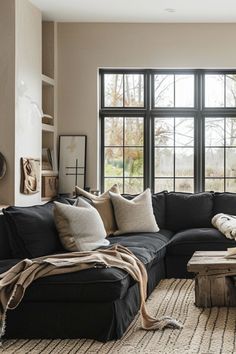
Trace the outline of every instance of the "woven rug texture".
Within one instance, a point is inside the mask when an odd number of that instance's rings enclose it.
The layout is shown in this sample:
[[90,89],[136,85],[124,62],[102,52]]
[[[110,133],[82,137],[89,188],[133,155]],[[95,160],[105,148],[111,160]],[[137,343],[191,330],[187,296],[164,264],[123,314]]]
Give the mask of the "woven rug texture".
[[207,309],[203,309],[195,307],[194,302],[194,280],[170,279],[161,281],[149,298],[147,302],[148,309],[151,314],[155,316],[169,315],[181,320],[184,326],[182,330],[165,329],[164,331],[147,331],[140,329],[140,317],[137,316],[121,340],[102,343],[92,340],[80,339],[68,340],[5,340],[0,350],[0,353],[7,353],[24,354],[28,353],[35,354],[41,353],[46,354],[73,354],[77,353],[82,354],[93,354],[97,353],[102,354],[134,354],[138,353],[145,354],[153,354],[157,353],[170,354],[229,354],[236,353],[236,308],[215,307]]

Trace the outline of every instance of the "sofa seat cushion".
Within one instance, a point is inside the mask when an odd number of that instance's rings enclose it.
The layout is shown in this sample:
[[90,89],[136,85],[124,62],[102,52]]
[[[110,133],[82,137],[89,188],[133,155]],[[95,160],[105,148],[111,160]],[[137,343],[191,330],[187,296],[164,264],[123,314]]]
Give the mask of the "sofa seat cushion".
[[131,277],[123,270],[115,268],[110,268],[106,269],[90,269],[77,272],[46,277],[47,278],[41,278],[32,283],[30,287],[26,291],[24,299],[25,302],[73,302],[107,302],[124,298],[127,292],[129,287],[135,283]]
[[[37,279],[27,288],[23,300],[25,302],[80,302],[105,302],[123,298],[126,294],[129,287],[135,283],[128,273],[118,268],[111,268],[101,269],[97,268],[95,269],[89,269],[77,272],[64,274],[55,275]],[[6,272],[8,270],[18,262],[22,260],[18,259],[7,259],[0,261],[0,273]]]
[[148,269],[153,264],[157,262],[165,256],[166,250],[166,245],[174,233],[168,230],[161,230],[157,233],[139,233],[127,234],[120,236],[113,236],[109,238],[111,244],[120,244],[125,247],[126,247],[136,255]]
[[220,232],[216,229],[212,228],[193,228],[195,229],[190,229],[179,232],[174,235],[167,247],[167,255],[173,255],[178,256],[176,255],[185,256],[192,255],[196,251],[210,251],[225,250],[229,247],[236,247],[236,241],[228,239]]
[[[68,301],[73,302],[106,302],[113,301],[117,299],[121,299],[125,297],[130,286],[132,286],[135,282],[129,274],[121,269],[115,268],[99,269],[90,269],[72,273],[51,276],[38,279],[32,283],[26,291],[23,302],[64,302]],[[112,244],[119,243],[127,247],[149,268],[153,264],[163,259],[165,255],[167,242],[173,233],[165,230],[161,233],[147,233],[133,234],[116,237],[109,237]],[[17,260],[5,260],[0,262],[0,272],[4,272],[17,263]]]

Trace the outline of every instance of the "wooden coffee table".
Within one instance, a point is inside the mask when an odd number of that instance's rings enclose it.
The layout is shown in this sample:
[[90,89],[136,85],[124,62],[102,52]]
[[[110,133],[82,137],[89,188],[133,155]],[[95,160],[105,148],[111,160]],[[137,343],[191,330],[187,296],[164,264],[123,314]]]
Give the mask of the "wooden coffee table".
[[236,259],[225,259],[226,251],[196,251],[188,263],[187,268],[189,272],[195,273],[195,302],[196,306],[201,307],[224,306],[236,306]]

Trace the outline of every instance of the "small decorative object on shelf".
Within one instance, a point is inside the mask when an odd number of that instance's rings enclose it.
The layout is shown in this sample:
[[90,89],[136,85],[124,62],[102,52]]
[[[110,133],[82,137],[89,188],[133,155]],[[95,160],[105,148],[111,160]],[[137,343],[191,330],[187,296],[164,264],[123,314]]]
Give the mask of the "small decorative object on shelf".
[[43,114],[42,119],[42,123],[46,124],[53,125],[53,117],[51,115],[47,114]]
[[42,197],[45,198],[51,198],[55,197],[58,193],[58,177],[56,176],[42,176]]
[[53,154],[51,150],[52,149],[47,148],[43,148],[42,151],[42,170],[53,170]]
[[21,158],[21,193],[26,194],[34,194],[39,192],[40,178],[40,159],[28,158]]

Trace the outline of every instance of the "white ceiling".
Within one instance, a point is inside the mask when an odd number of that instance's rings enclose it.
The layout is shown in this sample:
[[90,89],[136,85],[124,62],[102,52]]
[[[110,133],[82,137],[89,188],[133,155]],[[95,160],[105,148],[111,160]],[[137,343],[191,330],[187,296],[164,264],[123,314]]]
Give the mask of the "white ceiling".
[[61,22],[236,22],[236,0],[31,0],[32,3],[42,10],[44,19],[49,20],[53,20]]

